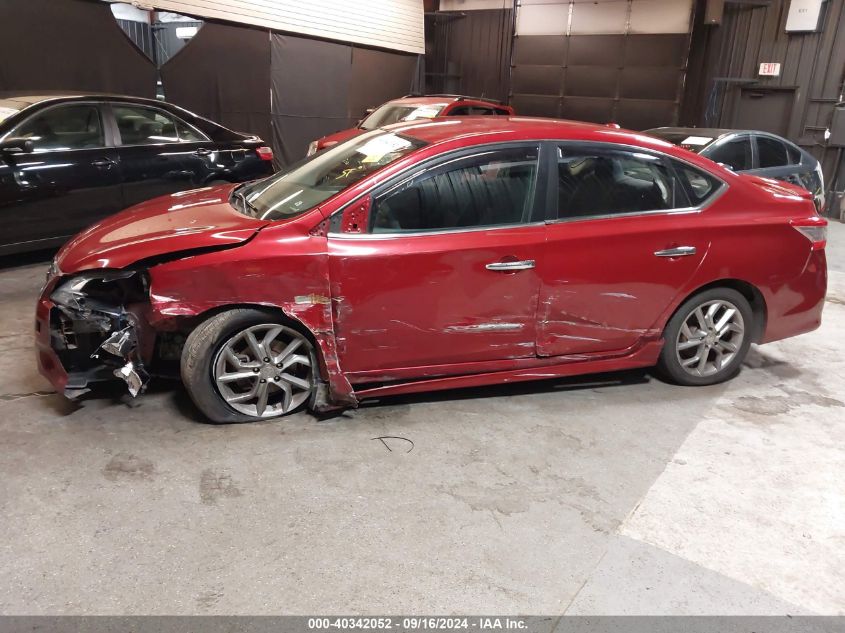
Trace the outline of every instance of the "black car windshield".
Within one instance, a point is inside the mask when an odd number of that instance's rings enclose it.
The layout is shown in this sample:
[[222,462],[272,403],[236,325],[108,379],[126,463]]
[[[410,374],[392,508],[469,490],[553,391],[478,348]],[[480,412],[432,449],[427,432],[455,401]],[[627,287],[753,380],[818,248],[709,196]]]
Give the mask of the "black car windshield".
[[716,140],[716,138],[702,134],[698,135],[694,133],[672,131],[650,130],[648,134],[682,147],[692,152],[699,153]]
[[397,104],[386,104],[379,107],[361,122],[360,127],[366,130],[373,130],[391,124],[399,122],[434,118],[446,107],[445,102],[435,104],[407,104],[403,105]]
[[268,178],[244,185],[234,190],[231,201],[234,207],[245,214],[265,220],[278,220],[293,217],[301,214],[385,166],[426,145],[424,141],[380,130],[367,133],[312,156]]

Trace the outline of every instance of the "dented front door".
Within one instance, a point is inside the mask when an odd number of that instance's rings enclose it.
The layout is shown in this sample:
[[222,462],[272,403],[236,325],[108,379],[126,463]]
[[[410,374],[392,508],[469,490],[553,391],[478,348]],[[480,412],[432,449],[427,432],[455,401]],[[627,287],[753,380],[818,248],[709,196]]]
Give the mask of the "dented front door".
[[398,236],[360,235],[354,236],[330,235],[328,242],[335,328],[341,365],[346,372],[430,366],[530,357],[535,356],[535,320],[539,287],[538,266],[546,226],[537,224],[502,228],[427,235]]

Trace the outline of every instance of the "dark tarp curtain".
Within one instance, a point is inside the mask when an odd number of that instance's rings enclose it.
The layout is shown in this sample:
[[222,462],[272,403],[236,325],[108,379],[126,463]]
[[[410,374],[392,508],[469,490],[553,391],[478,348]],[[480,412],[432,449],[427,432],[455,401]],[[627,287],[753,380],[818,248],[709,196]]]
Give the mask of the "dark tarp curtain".
[[442,12],[434,15],[434,33],[432,50],[427,56],[426,71],[430,73],[427,90],[431,93],[444,92],[491,98],[503,101],[508,100],[510,59],[513,39],[513,10],[471,10],[463,12]]
[[273,118],[274,148],[280,154],[279,162],[287,164],[297,161],[305,155],[309,143],[316,138],[348,127],[352,124],[347,111],[347,97],[349,90],[352,49],[349,45],[278,34],[272,34],[271,42],[272,112]]
[[3,0],[0,4],[0,91],[48,90],[53,91],[107,92],[155,98],[157,72],[155,66],[125,35],[114,18],[107,3],[84,0]]
[[268,32],[257,29],[206,22],[190,42],[161,68],[165,99],[240,132],[256,134],[269,143],[272,137],[270,118],[270,48]]
[[381,104],[387,101],[413,92],[418,89],[418,81],[416,76],[419,57],[412,55],[392,53],[379,50],[367,49],[355,47],[352,51],[352,63],[350,89],[348,103],[349,117],[356,121],[363,117],[367,109]]
[[271,40],[272,110],[273,118],[274,148],[281,164],[289,164],[303,157],[310,142],[322,136],[350,127],[363,117],[366,109],[409,93],[419,83],[416,79],[418,56],[354,47],[350,45],[273,33]]

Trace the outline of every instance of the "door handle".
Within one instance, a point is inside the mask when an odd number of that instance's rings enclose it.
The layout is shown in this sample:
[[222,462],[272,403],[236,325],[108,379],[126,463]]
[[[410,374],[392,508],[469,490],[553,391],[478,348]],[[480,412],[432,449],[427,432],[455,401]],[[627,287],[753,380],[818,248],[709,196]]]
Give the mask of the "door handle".
[[486,265],[486,269],[494,271],[515,271],[526,270],[535,268],[535,260],[525,260],[521,261],[494,262]]
[[654,255],[658,257],[674,258],[695,255],[698,250],[692,246],[680,246],[654,252]]
[[213,153],[213,150],[205,148],[200,148],[195,151],[196,156],[207,156]]
[[91,165],[95,167],[102,168],[109,168],[116,164],[112,159],[99,159],[92,161]]

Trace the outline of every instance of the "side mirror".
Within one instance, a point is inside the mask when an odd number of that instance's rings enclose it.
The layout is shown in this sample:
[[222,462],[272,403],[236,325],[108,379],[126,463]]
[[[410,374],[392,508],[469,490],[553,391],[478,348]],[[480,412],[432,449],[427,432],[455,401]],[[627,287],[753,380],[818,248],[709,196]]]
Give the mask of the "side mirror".
[[18,137],[12,137],[0,142],[0,151],[7,152],[16,152],[29,153],[34,150],[34,144],[31,139]]

